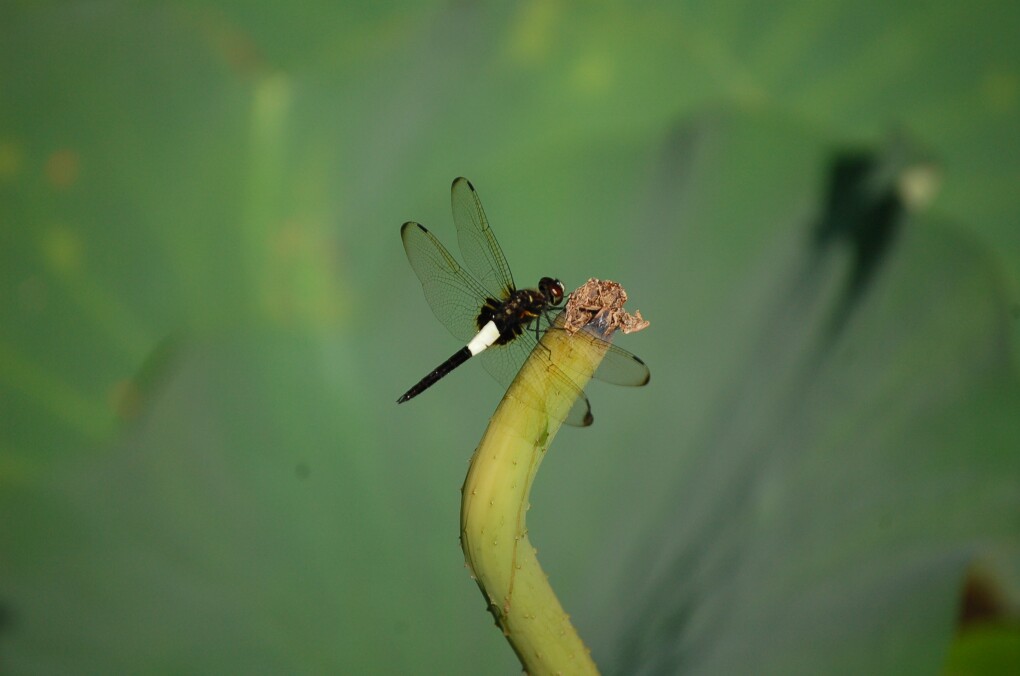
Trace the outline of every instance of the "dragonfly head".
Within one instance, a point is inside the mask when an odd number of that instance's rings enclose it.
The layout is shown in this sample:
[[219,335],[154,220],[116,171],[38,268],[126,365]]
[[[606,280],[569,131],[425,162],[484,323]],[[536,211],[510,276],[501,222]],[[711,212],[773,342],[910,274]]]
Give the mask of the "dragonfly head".
[[543,277],[539,282],[538,286],[539,290],[546,298],[550,305],[557,306],[563,301],[565,294],[565,289],[563,284],[557,279],[547,277]]

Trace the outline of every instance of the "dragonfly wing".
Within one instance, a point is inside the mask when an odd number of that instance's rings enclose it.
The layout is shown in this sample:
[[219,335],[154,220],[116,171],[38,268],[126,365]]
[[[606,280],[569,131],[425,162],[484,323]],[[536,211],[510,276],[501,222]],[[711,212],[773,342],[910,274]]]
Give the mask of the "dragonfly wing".
[[401,237],[409,263],[420,281],[427,300],[437,319],[458,339],[467,342],[477,333],[476,318],[488,295],[485,289],[467,273],[431,232],[416,222],[406,222],[401,229]]
[[594,377],[604,382],[625,386],[644,386],[650,381],[650,372],[648,367],[641,359],[629,352],[612,344],[600,365],[595,372]]
[[465,178],[461,177],[454,180],[451,190],[451,198],[454,221],[457,228],[460,248],[466,266],[477,278],[493,298],[505,298],[516,289],[508,263],[489,225],[477,193],[471,183]]
[[[494,347],[486,350],[477,357],[490,375],[504,387],[509,387],[525,361],[537,346],[533,333],[526,332],[504,346]],[[587,396],[565,372],[550,363],[546,365],[546,386],[553,390],[552,396],[575,397],[575,404],[563,420],[566,424],[579,427],[591,425],[593,420]],[[534,397],[529,397],[529,401],[543,402],[548,395],[536,393]],[[546,413],[545,407],[540,407],[541,412]],[[542,355],[542,347],[538,354]]]
[[[643,360],[624,349],[610,343],[605,346],[606,351],[604,357],[592,377],[611,384],[636,387],[646,385],[650,379],[650,370]],[[563,330],[562,313],[554,318],[549,319],[549,330]],[[607,342],[590,331],[582,331],[577,339],[585,339],[601,343]]]
[[590,403],[586,395],[582,394],[575,402],[564,421],[567,424],[576,427],[586,427],[591,425],[594,420],[590,407]]

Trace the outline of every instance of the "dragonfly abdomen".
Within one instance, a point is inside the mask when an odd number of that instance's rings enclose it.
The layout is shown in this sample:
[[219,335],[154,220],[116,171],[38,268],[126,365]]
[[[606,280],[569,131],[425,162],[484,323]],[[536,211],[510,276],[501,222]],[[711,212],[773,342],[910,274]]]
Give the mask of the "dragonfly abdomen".
[[403,403],[422,393],[454,369],[465,362],[473,355],[467,346],[453,354],[453,355],[424,377],[397,400],[397,403]]
[[502,337],[496,324],[492,321],[488,321],[468,344],[462,348],[424,377],[396,401],[401,404],[423,392],[470,358],[480,353],[498,341]]

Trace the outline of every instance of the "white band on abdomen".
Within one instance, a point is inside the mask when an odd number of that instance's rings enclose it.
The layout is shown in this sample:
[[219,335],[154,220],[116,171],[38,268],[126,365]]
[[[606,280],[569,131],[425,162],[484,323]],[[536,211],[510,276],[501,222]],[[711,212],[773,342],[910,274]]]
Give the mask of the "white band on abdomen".
[[467,347],[472,356],[479,354],[494,343],[498,339],[500,334],[494,322],[489,321],[468,344]]

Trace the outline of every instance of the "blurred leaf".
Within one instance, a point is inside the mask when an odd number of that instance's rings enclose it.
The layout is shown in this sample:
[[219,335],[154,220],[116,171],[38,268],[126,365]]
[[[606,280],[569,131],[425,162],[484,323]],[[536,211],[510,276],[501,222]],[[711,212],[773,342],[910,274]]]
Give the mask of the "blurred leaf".
[[[457,486],[499,391],[470,370],[399,411],[392,400],[454,348],[423,302],[399,245],[398,224],[413,217],[453,241],[446,187],[456,174],[472,177],[520,281],[551,273],[576,283],[592,275],[621,280],[653,326],[624,344],[650,363],[654,379],[645,393],[592,387],[596,432],[560,436],[533,494],[532,535],[555,585],[603,667],[746,671],[934,671],[945,653],[965,569],[984,561],[1008,584],[1018,579],[1016,379],[1020,203],[1018,5],[1001,2],[981,11],[962,5],[677,2],[668,6],[446,3],[350,6],[312,0],[296,3],[8,3],[0,13],[0,656],[11,673],[279,671],[381,673],[513,673],[516,660],[489,622],[457,549]],[[924,213],[877,221],[881,256],[847,239],[812,249],[812,230],[824,216],[833,153],[851,141],[867,156],[894,123],[926,148],[943,173],[943,189]]]
[[[733,295],[763,296],[763,324],[743,340],[743,365],[692,438],[676,450],[694,458],[673,474],[651,521],[635,536],[630,525],[614,539],[623,551],[637,552],[621,567],[615,595],[604,613],[604,642],[616,635],[617,653],[602,663],[618,673],[892,673],[936,671],[954,626],[965,571],[995,541],[1016,547],[1020,498],[1015,489],[1020,470],[1020,385],[1011,369],[1006,307],[999,280],[984,254],[948,228],[882,205],[896,201],[896,181],[877,191],[859,189],[884,162],[875,154],[857,179],[830,181],[831,194],[808,223],[818,235],[843,222],[843,237],[828,244],[795,225],[781,254],[769,257],[768,275],[751,275],[751,285]],[[720,223],[712,236],[686,241],[685,256],[692,260],[725,261],[734,225]],[[739,145],[723,155],[723,166],[691,170],[702,180],[732,186],[733,165],[747,155]],[[896,228],[898,235],[875,240],[877,227]],[[842,159],[833,164],[838,179],[847,162]],[[758,221],[752,213],[737,222]],[[694,222],[715,220],[703,213]]]
[[1015,627],[987,626],[966,633],[955,641],[949,654],[944,673],[948,676],[1005,676],[1013,673],[1020,662],[1020,631]]

